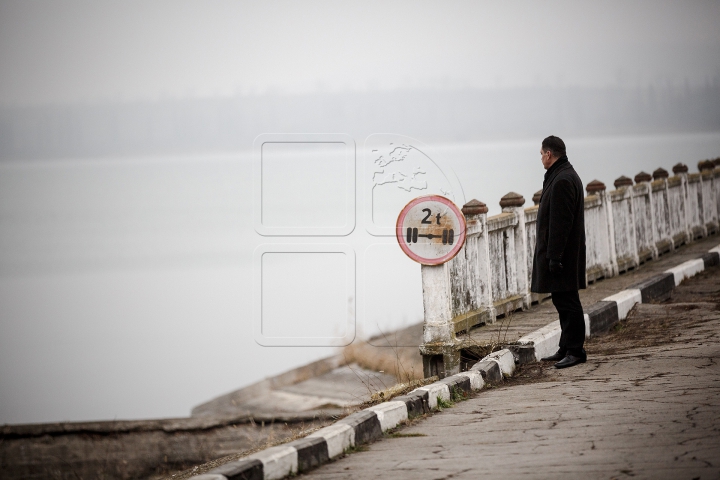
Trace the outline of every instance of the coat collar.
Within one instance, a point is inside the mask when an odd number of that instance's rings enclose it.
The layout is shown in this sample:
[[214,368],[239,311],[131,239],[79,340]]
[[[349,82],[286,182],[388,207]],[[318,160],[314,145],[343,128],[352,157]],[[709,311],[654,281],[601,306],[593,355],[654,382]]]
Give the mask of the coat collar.
[[543,186],[543,191],[548,187],[557,176],[561,172],[569,168],[572,168],[572,165],[570,164],[567,156],[562,156],[547,170],[544,177]]

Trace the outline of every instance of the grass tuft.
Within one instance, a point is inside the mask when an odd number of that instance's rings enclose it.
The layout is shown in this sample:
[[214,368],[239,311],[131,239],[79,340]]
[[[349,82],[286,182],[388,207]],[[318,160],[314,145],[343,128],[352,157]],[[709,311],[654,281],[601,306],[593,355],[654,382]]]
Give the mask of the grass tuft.
[[424,437],[428,436],[426,434],[418,433],[406,433],[394,432],[392,433],[387,434],[387,437],[394,438],[419,437]]
[[437,398],[437,406],[439,411],[442,411],[443,409],[450,408],[455,404],[452,400],[446,400],[439,396]]
[[453,386],[450,393],[451,393],[451,400],[452,402],[456,402],[461,401],[467,399],[468,396],[466,392],[460,388]]
[[415,389],[432,383],[438,380],[438,376],[434,376],[425,379],[417,380],[412,380],[408,382],[395,385],[384,390],[372,393],[369,401],[364,403],[360,408],[364,408],[390,400],[395,397],[403,395]]
[[368,445],[366,444],[362,444],[360,445],[350,446],[343,451],[347,455],[355,453],[367,451],[368,449]]

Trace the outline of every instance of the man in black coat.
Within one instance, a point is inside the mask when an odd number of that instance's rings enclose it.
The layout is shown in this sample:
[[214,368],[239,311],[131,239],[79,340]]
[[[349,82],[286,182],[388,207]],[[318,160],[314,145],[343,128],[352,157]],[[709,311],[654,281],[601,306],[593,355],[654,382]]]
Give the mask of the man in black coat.
[[553,302],[558,312],[562,331],[558,351],[553,355],[541,359],[545,361],[556,361],[556,368],[567,368],[585,362],[587,357],[583,348],[585,337],[585,325],[583,311],[577,290],[586,287],[586,253],[584,219],[584,204],[583,183],[568,160],[564,143],[559,137],[551,136],[543,140],[540,153],[543,165],[546,170],[536,224],[537,236],[533,265],[531,291],[538,293],[551,293]]

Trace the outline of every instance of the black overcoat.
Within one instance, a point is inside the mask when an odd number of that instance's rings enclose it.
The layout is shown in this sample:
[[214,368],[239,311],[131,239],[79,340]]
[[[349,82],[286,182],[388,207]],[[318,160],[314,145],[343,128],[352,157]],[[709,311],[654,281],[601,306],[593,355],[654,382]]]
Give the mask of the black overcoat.
[[[548,169],[544,182],[538,213],[536,226],[537,237],[533,265],[531,291],[538,293],[547,293],[559,291],[569,291],[586,288],[586,252],[584,218],[584,199],[582,182],[566,157],[561,157]],[[562,272],[552,274],[549,269],[549,259],[559,260],[563,266]]]

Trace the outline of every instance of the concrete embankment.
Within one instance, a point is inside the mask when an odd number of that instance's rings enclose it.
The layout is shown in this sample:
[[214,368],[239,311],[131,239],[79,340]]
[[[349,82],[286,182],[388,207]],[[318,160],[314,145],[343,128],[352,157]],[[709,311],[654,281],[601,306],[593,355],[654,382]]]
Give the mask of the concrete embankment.
[[83,422],[25,425],[5,425],[0,428],[0,479],[85,479],[96,478],[115,479],[160,478],[169,474],[219,457],[254,448],[265,443],[289,438],[303,431],[319,427],[333,421],[328,415],[320,417],[316,414],[295,414],[291,415],[264,415],[232,417],[209,417],[129,421]]
[[[354,406],[369,400],[372,393],[394,385],[398,382],[397,372],[412,371],[412,364],[416,365],[415,372],[421,373],[421,360],[417,347],[377,348],[365,342],[358,342],[342,354],[299,367],[214,399],[193,409],[193,416],[188,418],[153,420],[55,423],[50,424],[4,425],[0,428],[0,479],[89,478],[123,479],[140,478],[160,478],[208,461],[253,450],[269,444],[294,438],[328,424]],[[389,334],[389,338],[404,345],[419,344],[421,336],[421,325],[416,325],[402,331]]]
[[[160,478],[208,461],[253,450],[265,445],[294,438],[325,425],[347,413],[347,409],[369,400],[371,393],[395,385],[398,379],[393,375],[359,366],[356,362],[365,359],[367,365],[381,370],[397,363],[399,357],[404,365],[421,364],[418,348],[377,348],[364,343],[354,346],[352,351],[305,365],[212,400],[195,408],[191,418],[127,421],[78,422],[20,425],[3,425],[0,429],[0,479],[89,478],[123,479],[140,478]],[[404,344],[419,344],[421,327],[417,325],[391,336]]]

